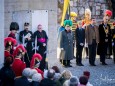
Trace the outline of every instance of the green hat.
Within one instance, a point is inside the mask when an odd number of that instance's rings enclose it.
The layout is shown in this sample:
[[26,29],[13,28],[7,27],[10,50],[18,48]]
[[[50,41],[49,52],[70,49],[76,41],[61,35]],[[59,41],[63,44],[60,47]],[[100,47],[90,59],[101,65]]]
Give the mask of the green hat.
[[64,22],[64,26],[68,25],[71,26],[73,25],[71,20],[65,20]]

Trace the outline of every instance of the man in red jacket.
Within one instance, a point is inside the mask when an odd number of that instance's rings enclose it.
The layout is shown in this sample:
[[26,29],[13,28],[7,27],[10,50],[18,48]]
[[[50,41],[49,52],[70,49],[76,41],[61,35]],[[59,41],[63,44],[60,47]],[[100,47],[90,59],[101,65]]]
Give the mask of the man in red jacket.
[[25,70],[26,66],[25,62],[22,61],[21,59],[22,59],[25,52],[26,52],[25,48],[21,45],[17,46],[17,47],[14,52],[14,57],[15,57],[14,61],[12,65],[12,68],[17,78],[17,76],[22,76],[22,72],[24,68]]

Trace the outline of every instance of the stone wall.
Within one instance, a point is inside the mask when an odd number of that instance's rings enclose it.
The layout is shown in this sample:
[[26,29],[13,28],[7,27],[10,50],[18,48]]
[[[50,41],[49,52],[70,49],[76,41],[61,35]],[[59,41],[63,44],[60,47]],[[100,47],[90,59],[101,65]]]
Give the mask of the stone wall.
[[4,59],[4,0],[1,0],[0,3],[0,69],[3,65]]
[[[49,35],[47,36],[49,36],[48,47],[49,55],[48,53],[48,58],[51,59],[50,61],[54,60],[55,59],[56,59],[57,54],[56,56],[57,42],[57,0],[5,0],[5,37],[8,35],[9,31],[9,26],[12,21],[12,13],[15,11],[31,10],[48,10],[48,31]],[[54,62],[52,64],[56,62],[54,61]]]
[[71,11],[76,11],[74,12],[78,13],[78,19],[83,19],[84,17],[84,13],[86,8],[90,8],[90,9],[92,13],[92,17],[96,17],[94,18],[99,19],[103,18],[103,14],[106,9],[108,9],[108,2],[107,4],[106,0],[76,0],[78,1],[74,0],[72,0],[70,1]]

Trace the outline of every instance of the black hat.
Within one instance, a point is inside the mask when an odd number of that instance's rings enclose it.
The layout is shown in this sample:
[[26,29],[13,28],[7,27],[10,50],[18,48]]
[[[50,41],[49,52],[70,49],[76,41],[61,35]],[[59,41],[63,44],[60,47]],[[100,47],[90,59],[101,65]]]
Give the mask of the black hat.
[[29,24],[30,23],[26,22],[25,21],[24,26],[29,26]]
[[11,22],[10,27],[10,31],[13,30],[19,30],[19,26],[17,22]]

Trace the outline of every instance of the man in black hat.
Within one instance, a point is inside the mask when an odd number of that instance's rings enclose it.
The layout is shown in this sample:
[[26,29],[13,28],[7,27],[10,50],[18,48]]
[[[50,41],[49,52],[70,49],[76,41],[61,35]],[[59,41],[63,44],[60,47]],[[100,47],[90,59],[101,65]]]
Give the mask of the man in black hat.
[[19,26],[17,22],[11,22],[10,27],[10,35],[9,33],[8,37],[12,37],[12,38],[16,39],[16,36],[15,35],[19,29]]
[[27,51],[27,58],[28,56],[30,61],[31,60],[32,54],[32,33],[33,32],[29,31],[29,23],[24,23],[24,30],[19,33],[19,40],[23,45],[26,49]]

